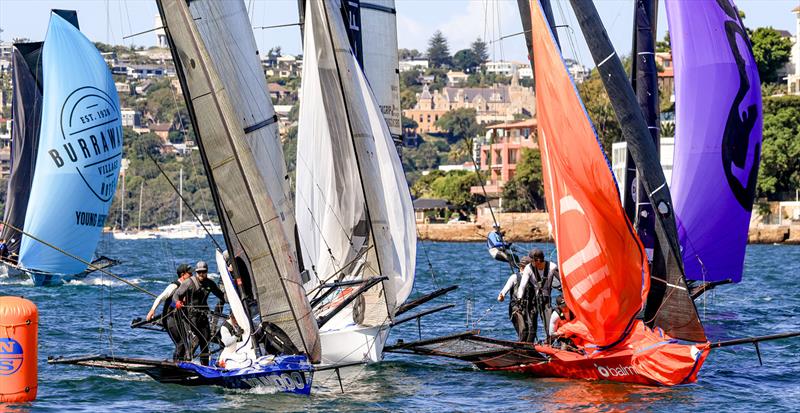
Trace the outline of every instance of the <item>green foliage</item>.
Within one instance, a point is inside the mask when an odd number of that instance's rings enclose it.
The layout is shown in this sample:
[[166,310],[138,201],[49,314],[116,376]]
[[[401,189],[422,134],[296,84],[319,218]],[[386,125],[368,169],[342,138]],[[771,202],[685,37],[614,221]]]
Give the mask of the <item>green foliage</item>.
[[465,162],[471,161],[472,157],[472,139],[463,139],[450,146],[450,150],[447,156],[448,162],[451,164],[461,164]]
[[403,159],[404,169],[407,171],[416,171],[429,170],[437,167],[440,163],[439,152],[434,144],[428,142],[424,142],[415,148],[405,148],[403,152]]
[[668,30],[667,30],[664,37],[662,41],[657,41],[656,44],[656,52],[671,52],[671,43],[670,34]]
[[404,129],[415,129],[418,127],[418,123],[414,120],[405,116],[401,116],[401,121],[403,130]]
[[441,31],[437,30],[429,40],[427,54],[430,66],[433,67],[443,67],[451,65],[451,58],[448,43]]
[[474,54],[480,59],[480,63],[484,63],[488,61],[489,57],[487,45],[479,36],[471,45],[471,49]]
[[782,37],[779,32],[771,27],[761,27],[750,33],[750,37],[754,56],[758,67],[760,79],[762,83],[769,83],[779,81],[778,71],[789,61],[791,54],[791,50],[792,44],[790,39]]
[[[207,217],[215,218],[216,214],[204,168],[198,152],[194,151],[184,157],[164,156],[160,154],[160,139],[151,133],[138,135],[127,128],[123,128],[123,155],[130,163],[125,175],[125,194],[122,193],[122,183],[120,179],[116,195],[110,208],[107,222],[109,226],[120,226],[120,203],[124,196],[125,203],[125,227],[135,227],[138,222],[138,210],[140,191],[143,182],[142,211],[142,227],[152,227],[176,223],[178,219],[178,196],[160,172],[148,153],[155,159],[176,187],[179,185],[180,168],[183,168],[183,182],[184,196],[195,211]],[[184,207],[184,219],[192,219],[188,209]]]
[[434,76],[434,80],[429,86],[429,90],[432,92],[438,90],[442,90],[446,86],[448,69],[441,67],[431,67],[426,70],[426,75],[430,76],[430,75]]
[[761,194],[772,198],[783,192],[791,192],[800,187],[800,96],[786,96],[784,97],[769,97],[764,99],[764,110],[762,158],[758,181],[758,189]]
[[459,209],[474,210],[475,206],[485,201],[483,196],[471,194],[470,190],[472,186],[480,185],[480,180],[477,174],[473,171],[451,171],[447,173],[437,170],[419,178],[414,184],[411,189],[412,195],[417,198],[421,197],[432,198],[439,198],[448,200],[454,208]]
[[416,49],[408,49],[402,48],[398,50],[398,55],[400,60],[415,60],[421,58],[422,56],[421,52],[420,52]]
[[519,162],[517,164],[515,176],[504,184],[502,197],[503,199],[504,210],[510,212],[528,212],[532,210],[539,210],[544,208],[544,190],[542,180],[542,175],[541,156],[539,151],[534,149],[523,148],[521,154]]
[[436,126],[447,133],[449,143],[453,143],[463,139],[470,139],[483,133],[484,129],[483,126],[478,124],[476,119],[477,111],[473,108],[461,108],[449,111],[439,118],[436,122]]
[[401,91],[400,95],[401,99],[401,108],[404,110],[409,109],[413,109],[417,102],[416,92],[412,89],[408,88],[403,88],[401,85]]
[[452,60],[454,69],[468,73],[476,71],[479,66],[483,63],[480,58],[473,50],[469,49],[463,49],[455,53]]
[[589,114],[595,129],[600,139],[607,154],[610,153],[612,143],[622,139],[621,129],[610,101],[600,78],[595,69],[589,79],[578,85],[578,89],[586,109]]
[[673,122],[661,122],[660,127],[660,136],[665,137],[674,137],[675,135],[675,123]]

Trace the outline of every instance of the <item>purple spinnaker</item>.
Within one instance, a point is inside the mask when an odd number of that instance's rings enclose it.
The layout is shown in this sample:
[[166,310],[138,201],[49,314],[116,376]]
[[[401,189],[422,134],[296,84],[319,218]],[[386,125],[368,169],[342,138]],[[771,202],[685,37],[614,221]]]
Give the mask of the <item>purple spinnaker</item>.
[[671,188],[687,280],[719,281],[729,279],[739,283],[742,276],[744,257],[760,159],[762,136],[762,107],[760,82],[749,39],[738,16],[738,11],[730,0],[666,0],[666,7],[671,38],[675,77],[676,121],[675,151]]

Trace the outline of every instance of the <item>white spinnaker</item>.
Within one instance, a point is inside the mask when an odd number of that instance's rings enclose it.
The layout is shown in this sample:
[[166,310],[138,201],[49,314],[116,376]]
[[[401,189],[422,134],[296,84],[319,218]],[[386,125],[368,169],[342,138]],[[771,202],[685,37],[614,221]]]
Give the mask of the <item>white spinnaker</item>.
[[361,2],[360,11],[363,68],[381,113],[389,128],[390,133],[395,136],[402,136],[400,99],[399,68],[397,30],[395,7],[395,0],[367,0]]
[[317,46],[314,34],[314,20],[309,18],[305,20],[304,43],[304,62],[299,97],[300,101],[296,171],[295,212],[302,254],[305,267],[311,269],[322,282],[335,275],[354,260],[367,243],[367,237],[354,236],[359,223],[366,223],[365,202],[354,151],[350,138],[341,133],[333,135],[330,125],[342,131],[347,129],[343,107],[331,115],[324,103],[323,88],[339,88],[338,84],[325,83],[319,73],[321,68],[335,73],[336,69],[333,56]]
[[382,117],[378,104],[350,48],[337,2],[319,3],[308,1],[306,9],[304,46],[305,54],[299,128],[296,207],[301,249],[320,279],[324,280],[351,263],[365,246],[370,246],[364,257],[364,272],[344,273],[350,278],[389,277],[382,284],[387,293],[365,294],[368,324],[379,322],[381,313],[393,316],[396,308],[405,301],[413,285],[416,234],[410,196],[388,128]]
[[391,263],[384,259],[381,263],[384,274],[390,276],[391,290],[395,296],[395,307],[402,305],[411,292],[415,278],[416,246],[417,239],[415,215],[410,193],[401,162],[386,124],[382,118],[378,103],[367,84],[364,75],[359,71],[357,75],[372,131],[374,136],[380,183],[384,191],[384,199],[390,234],[390,238],[394,248],[394,256]]

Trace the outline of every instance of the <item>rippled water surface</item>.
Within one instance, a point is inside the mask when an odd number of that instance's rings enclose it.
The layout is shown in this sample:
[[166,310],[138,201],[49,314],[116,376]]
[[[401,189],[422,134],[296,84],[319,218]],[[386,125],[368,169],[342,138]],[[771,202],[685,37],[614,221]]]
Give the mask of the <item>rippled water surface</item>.
[[[20,279],[0,278],[1,295],[22,295],[34,301],[40,310],[39,396],[35,404],[13,407],[11,411],[114,411],[118,412],[243,410],[248,411],[568,411],[588,409],[594,411],[760,411],[797,411],[800,397],[800,338],[761,344],[764,365],[760,367],[753,346],[715,350],[707,359],[696,384],[667,388],[660,388],[554,379],[535,379],[520,375],[478,371],[459,361],[389,354],[384,362],[359,369],[344,380],[345,394],[340,394],[336,381],[324,381],[310,398],[272,393],[265,390],[234,391],[211,387],[187,387],[159,384],[145,376],[104,370],[46,364],[47,356],[89,354],[93,353],[164,358],[171,354],[171,344],[166,334],[129,328],[130,320],[146,314],[153,299],[106,276],[57,287],[35,288]],[[744,281],[739,285],[721,287],[697,304],[711,340],[800,330],[800,246],[755,245],[748,248]],[[476,326],[487,336],[513,338],[505,303],[496,304],[495,298],[507,276],[507,267],[490,259],[482,243],[424,243],[420,243],[416,286],[412,297],[445,285],[459,284],[462,288],[428,306],[452,302],[457,308],[424,318],[420,326],[423,337],[452,333]],[[99,252],[124,261],[112,270],[144,288],[158,293],[172,280],[176,262],[204,259],[213,265],[213,248],[209,241],[112,240],[102,241]],[[390,344],[398,339],[413,340],[418,337],[418,325],[411,323],[393,329]]]

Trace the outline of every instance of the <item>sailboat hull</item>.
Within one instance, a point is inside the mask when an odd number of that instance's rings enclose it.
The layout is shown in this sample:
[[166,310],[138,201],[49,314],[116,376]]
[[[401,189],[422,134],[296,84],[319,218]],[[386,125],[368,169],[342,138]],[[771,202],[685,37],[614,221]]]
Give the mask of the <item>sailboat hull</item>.
[[[556,349],[550,346],[535,346],[536,350],[549,357],[548,361],[510,367],[496,368],[487,368],[487,370],[494,370],[514,372],[544,378],[563,378],[589,380],[601,380],[625,383],[648,385],[660,385],[664,384],[646,375],[641,373],[633,361],[633,350],[628,348],[612,351],[596,357],[588,357],[582,354],[571,351]],[[675,384],[682,384],[695,382],[702,360],[691,367],[682,380]]]
[[222,368],[201,365],[188,362],[174,362],[135,358],[119,357],[100,355],[91,355],[68,358],[59,357],[48,359],[48,363],[72,365],[118,370],[146,374],[158,382],[191,386],[213,385],[231,389],[247,389],[260,388],[273,389],[277,392],[310,395],[313,376],[313,368],[305,355],[264,356],[257,359],[248,367],[227,370]]
[[336,364],[356,362],[377,362],[382,360],[384,346],[391,328],[387,325],[369,327],[357,325],[353,325],[340,329],[324,331],[319,332],[322,345],[322,364]]

